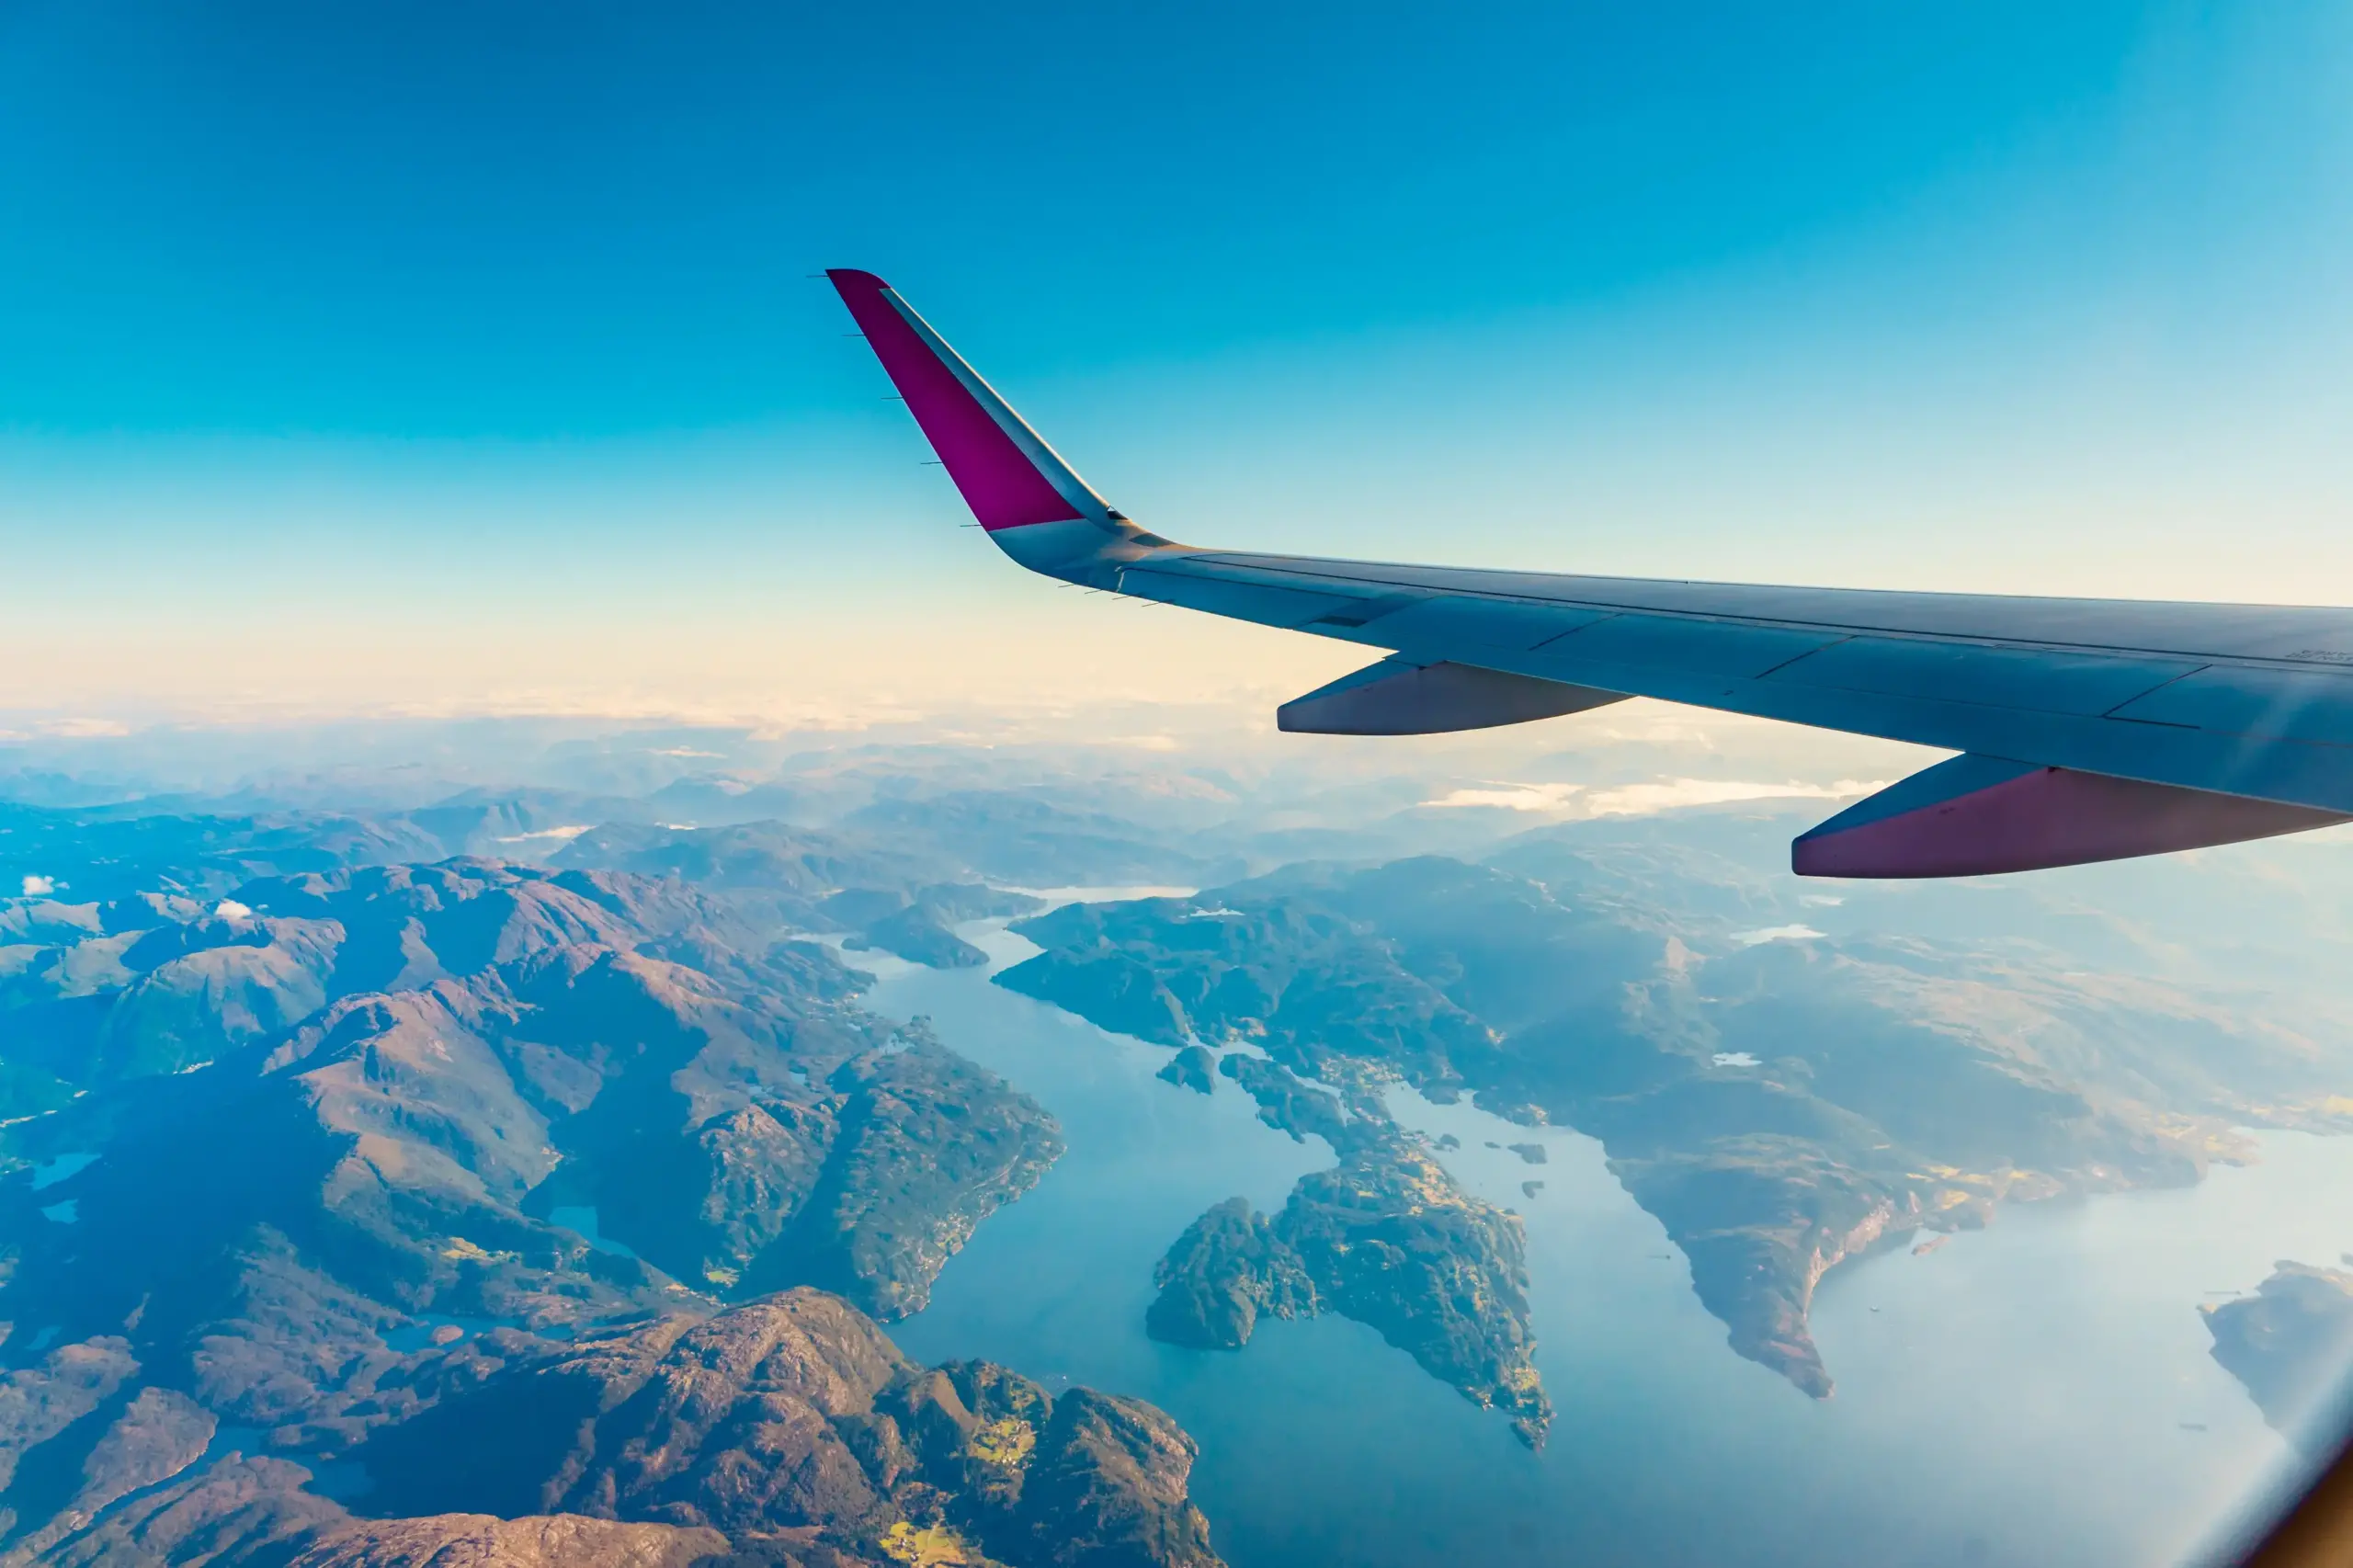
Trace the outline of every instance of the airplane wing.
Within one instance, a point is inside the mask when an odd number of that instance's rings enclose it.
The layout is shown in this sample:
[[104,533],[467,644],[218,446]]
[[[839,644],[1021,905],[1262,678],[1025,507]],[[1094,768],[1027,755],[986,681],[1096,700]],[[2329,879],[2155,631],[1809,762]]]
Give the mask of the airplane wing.
[[1074,584],[1364,645],[1387,656],[1278,710],[1280,728],[1314,733],[1409,734],[1476,728],[1565,714],[1638,696],[1922,744],[1959,753],[1840,813],[1793,842],[1792,865],[1801,874],[1879,878],[1969,875],[2085,863],[2292,833],[2353,818],[2353,609],[1873,591],[1517,573],[1196,549],[1146,531],[1104,502],[885,282],[863,271],[827,273],[983,528],[1020,564]]

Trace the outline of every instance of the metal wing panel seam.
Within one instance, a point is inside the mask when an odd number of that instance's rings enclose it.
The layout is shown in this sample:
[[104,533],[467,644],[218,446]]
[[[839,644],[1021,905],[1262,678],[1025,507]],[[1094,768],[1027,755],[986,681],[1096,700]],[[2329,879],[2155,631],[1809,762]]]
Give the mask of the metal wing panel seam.
[[[1610,613],[1652,615],[1707,624],[1733,624],[1933,643],[2123,657],[2200,660],[2210,663],[2302,673],[2346,669],[2346,665],[2293,655],[2227,653],[2141,642],[2101,642],[2060,637],[1972,634],[1837,619],[1778,616],[1622,602],[1612,599],[1513,590],[1495,585],[1451,586],[1379,573],[1381,563],[1333,562],[1329,564],[1377,568],[1370,571],[1314,571],[1312,567],[1326,563],[1287,557],[1270,558],[1201,551],[1193,558],[1208,565],[1438,597],[1476,598]],[[1716,585],[1690,579],[1597,579],[1666,588],[1709,587],[1745,588],[1746,585]],[[1781,592],[1868,595],[1883,591],[1868,589],[1778,589]],[[1461,569],[1427,568],[1431,575],[1449,574]],[[1491,574],[1525,580],[1535,574]],[[2143,601],[2085,601],[2093,606]],[[2152,610],[2168,607],[2148,600]]]

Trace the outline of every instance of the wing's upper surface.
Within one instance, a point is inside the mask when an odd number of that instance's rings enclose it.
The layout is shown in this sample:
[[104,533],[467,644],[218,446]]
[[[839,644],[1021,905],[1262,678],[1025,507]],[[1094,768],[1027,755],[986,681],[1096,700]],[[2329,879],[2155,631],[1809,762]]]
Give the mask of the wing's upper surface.
[[1119,565],[1109,585],[1123,592],[1392,650],[1428,663],[1442,660],[1849,732],[2344,812],[2353,803],[2353,610],[1930,595],[1600,578],[1411,567],[1219,552],[1190,552]]
[[[1900,787],[1902,810],[1857,808],[1799,841],[1799,869],[1847,875],[1916,875],[2069,863],[2296,831],[2353,814],[2353,609],[1908,593],[1515,573],[1198,550],[1147,534],[1094,495],[899,297],[870,274],[834,273],[835,281],[993,539],[1023,563],[1070,582],[1389,651],[1401,703],[1455,702],[1459,722],[1419,723],[1424,730],[1508,722],[1635,695],[1939,747],[2010,766],[2010,773],[1932,769]],[[1362,719],[1383,687],[1370,670],[1347,683],[1350,733],[1400,733]],[[2054,770],[2160,788],[2136,793],[2028,777]],[[981,473],[967,452],[983,448],[1029,472]],[[1529,698],[1528,678],[1583,689],[1552,703]],[[1006,523],[1002,494],[1026,494],[1030,520]],[[1466,673],[1445,682],[1401,677],[1443,665]]]

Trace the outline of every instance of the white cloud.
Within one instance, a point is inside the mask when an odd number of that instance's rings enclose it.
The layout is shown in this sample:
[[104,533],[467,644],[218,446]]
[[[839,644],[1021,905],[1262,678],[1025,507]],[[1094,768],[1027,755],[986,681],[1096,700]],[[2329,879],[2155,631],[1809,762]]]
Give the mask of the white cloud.
[[720,758],[725,754],[680,746],[676,747],[651,749],[648,755],[681,758]]
[[1755,1067],[1760,1065],[1759,1059],[1752,1053],[1745,1051],[1724,1051],[1713,1053],[1712,1064],[1719,1067]]
[[232,921],[240,921],[251,918],[254,913],[251,907],[234,900],[224,898],[219,902],[213,912],[214,915],[220,918]]
[[1847,799],[1869,793],[1884,787],[1883,783],[1844,780],[1826,786],[1796,782],[1775,783],[1686,778],[1618,787],[1593,793],[1585,804],[1591,815],[1645,815],[1691,806],[1715,805],[1769,799]]
[[1825,934],[1807,926],[1793,924],[1733,934],[1733,939],[1745,946],[1752,947],[1776,941],[1801,941],[1823,938]]
[[47,896],[56,892],[58,885],[52,877],[28,874],[21,878],[22,895],[28,898]]
[[1678,778],[1594,789],[1580,784],[1491,781],[1482,786],[1460,788],[1421,804],[1435,808],[1488,808],[1578,817],[1634,816],[1654,814],[1677,809],[1771,799],[1844,800],[1882,789],[1882,783],[1842,779],[1830,785],[1689,778]]
[[500,837],[496,842],[504,844],[513,844],[535,841],[573,839],[590,831],[593,824],[574,824]]
[[39,729],[47,735],[67,738],[107,738],[127,736],[131,733],[128,726],[116,721],[97,718],[78,717],[45,722],[40,724]]
[[1538,784],[1530,785],[1504,785],[1494,788],[1459,788],[1441,797],[1421,802],[1427,808],[1490,808],[1529,812],[1565,811],[1571,799],[1585,788],[1575,784]]

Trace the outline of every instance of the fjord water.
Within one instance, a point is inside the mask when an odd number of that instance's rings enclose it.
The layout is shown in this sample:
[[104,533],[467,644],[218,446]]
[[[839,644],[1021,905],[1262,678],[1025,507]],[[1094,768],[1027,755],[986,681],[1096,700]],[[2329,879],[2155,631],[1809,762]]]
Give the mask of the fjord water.
[[[991,1219],[940,1276],[930,1308],[892,1330],[915,1358],[988,1357],[1041,1377],[1131,1393],[1167,1408],[1202,1445],[1192,1489],[1234,1568],[1491,1563],[2023,1565],[2171,1563],[2203,1560],[2255,1497],[2295,1472],[2300,1462],[2210,1355],[2199,1306],[2255,1286],[2282,1257],[2330,1264],[2353,1245],[2353,1140],[2265,1134],[2256,1165],[2219,1168],[2197,1187],[2003,1210],[1995,1224],[1916,1256],[1900,1247],[1834,1270],[1817,1295],[1813,1328],[1838,1392],[1818,1403],[1726,1348],[1723,1328],[1697,1304],[1681,1256],[1608,1173],[1598,1143],[1558,1128],[1531,1133],[1471,1108],[1392,1096],[1401,1122],[1461,1141],[1445,1159],[1466,1187],[1527,1216],[1538,1363],[1560,1414],[1540,1455],[1362,1325],[1339,1318],[1264,1323],[1241,1352],[1197,1352],[1151,1343],[1142,1329],[1154,1261],[1209,1205],[1237,1193],[1271,1210],[1299,1176],[1331,1164],[1325,1145],[1267,1129],[1231,1082],[1208,1098],[1153,1078],[1169,1054],[989,983],[987,974],[1035,949],[986,922],[963,932],[991,953],[992,969],[938,972],[859,953],[883,977],[869,1001],[888,1017],[930,1016],[945,1042],[1006,1076],[1059,1117],[1070,1148],[1035,1191]],[[1536,1167],[1499,1145],[1534,1137],[1550,1157]]]

